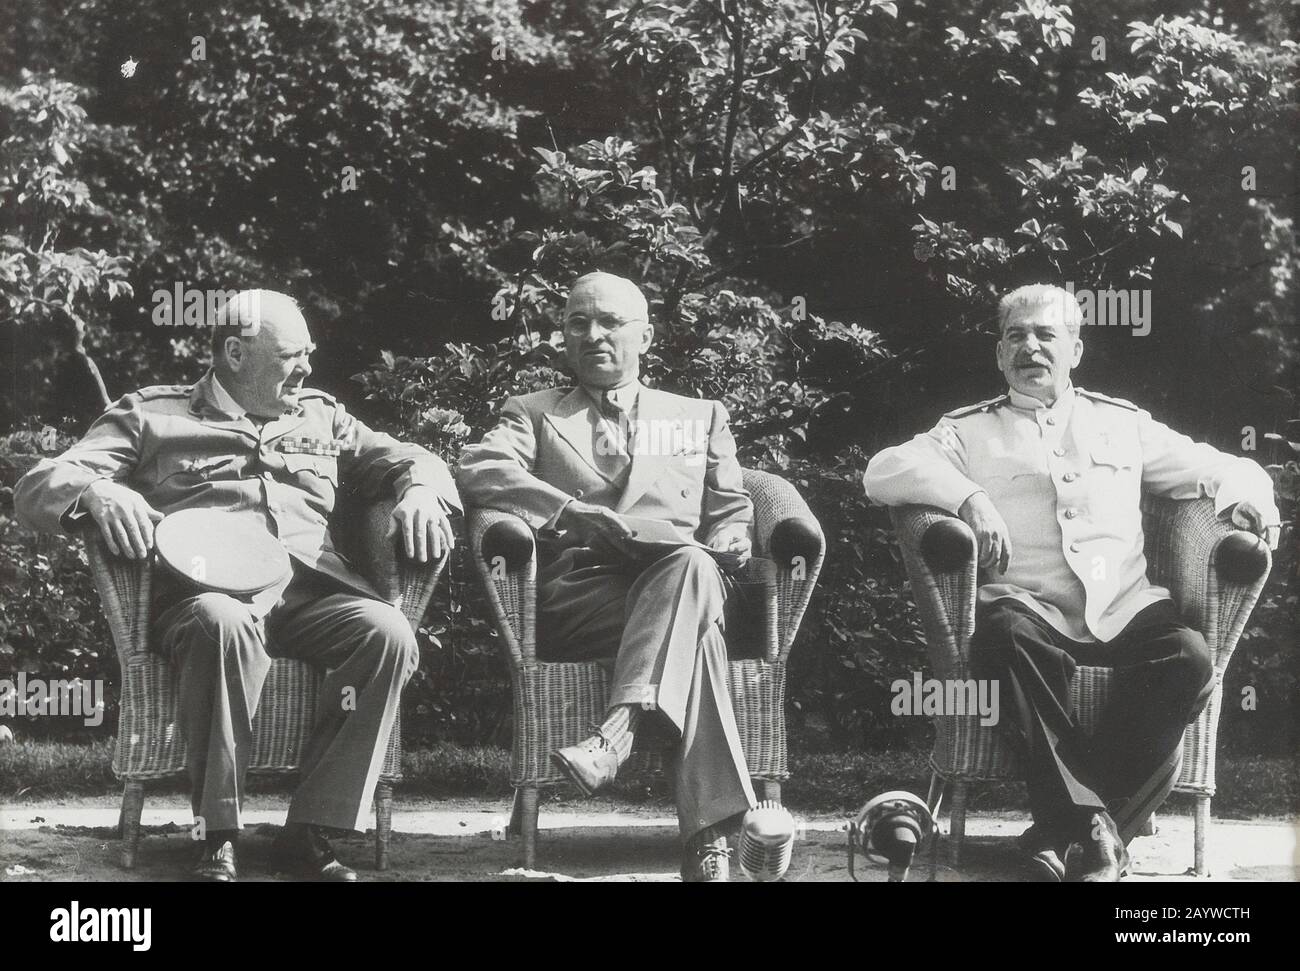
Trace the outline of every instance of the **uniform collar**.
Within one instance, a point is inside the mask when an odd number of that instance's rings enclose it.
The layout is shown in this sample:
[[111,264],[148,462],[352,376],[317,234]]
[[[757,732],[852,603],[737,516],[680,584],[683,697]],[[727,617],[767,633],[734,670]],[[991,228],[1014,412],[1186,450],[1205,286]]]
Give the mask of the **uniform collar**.
[[[216,411],[237,421],[248,417],[248,411],[240,405],[218,379],[214,369],[210,370],[197,382],[191,395],[191,410],[197,413],[205,407]],[[297,417],[303,415],[303,407],[300,403],[294,409],[267,421],[275,421],[288,417]]]
[[237,418],[245,416],[247,412],[233,397],[220,382],[214,371],[210,371],[211,379],[211,390],[212,402],[220,411]]
[[1012,388],[1008,388],[1008,399],[1012,407],[1025,410],[1036,411],[1045,411],[1051,414],[1058,415],[1068,414],[1071,409],[1075,394],[1072,383],[1069,383],[1054,403],[1049,407],[1038,399],[1021,393]]

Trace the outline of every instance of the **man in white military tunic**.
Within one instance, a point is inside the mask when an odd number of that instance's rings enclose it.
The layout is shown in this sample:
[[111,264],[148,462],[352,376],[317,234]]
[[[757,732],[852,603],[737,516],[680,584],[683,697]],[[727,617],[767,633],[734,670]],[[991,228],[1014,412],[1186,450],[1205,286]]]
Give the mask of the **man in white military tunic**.
[[[877,504],[928,504],[958,515],[976,535],[981,573],[971,659],[977,673],[1009,681],[1014,713],[1012,734],[1024,754],[1033,825],[1020,842],[1044,880],[1117,881],[1128,864],[1125,846],[1173,787],[1180,766],[1182,734],[1209,699],[1213,681],[1212,662],[1202,634],[1181,624],[1168,591],[1147,581],[1140,504],[1141,490],[1174,498],[1214,497],[1217,513],[1276,544],[1277,511],[1271,481],[1260,466],[1174,432],[1134,404],[1072,386],[1069,374],[1082,358],[1081,313],[1073,295],[1057,286],[1031,285],[1008,293],[999,304],[998,364],[1009,385],[1006,395],[946,414],[932,430],[873,456],[864,477],[865,492]],[[1111,704],[1091,740],[1080,731],[1070,703],[1070,680],[1077,664],[1114,667]]]
[[293,566],[285,581],[248,599],[194,588],[165,570],[155,571],[151,644],[179,668],[179,726],[186,741],[193,808],[207,835],[196,876],[224,883],[237,879],[236,846],[252,739],[252,721],[271,662],[266,646],[326,669],[320,698],[354,698],[353,705],[320,703],[312,736],[301,758],[301,777],[277,851],[287,864],[310,878],[353,882],[357,874],[336,859],[321,828],[361,829],[373,797],[403,686],[418,666],[418,648],[410,624],[336,551],[328,529],[337,487],[351,487],[363,496],[396,495],[393,528],[401,533],[407,554],[421,561],[440,557],[452,541],[447,514],[460,508],[455,485],[440,457],[367,428],[329,395],[305,386],[314,345],[299,306],[284,293],[244,290],[223,309],[213,333],[214,367],[195,385],[150,387],[121,398],[65,454],[39,463],[15,488],[15,508],[22,522],[43,532],[74,528],[89,515],[113,553],[136,559],[151,556],[155,524],[170,512],[192,509],[226,510],[252,517],[282,543]]

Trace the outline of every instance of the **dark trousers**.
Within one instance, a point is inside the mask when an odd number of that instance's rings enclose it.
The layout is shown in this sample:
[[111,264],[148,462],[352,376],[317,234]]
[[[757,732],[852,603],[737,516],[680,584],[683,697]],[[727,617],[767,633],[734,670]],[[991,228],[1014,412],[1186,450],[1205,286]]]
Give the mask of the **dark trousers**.
[[[972,642],[972,661],[977,676],[1001,679],[1000,694],[1012,717],[1003,721],[1023,759],[1030,805],[1035,823],[1064,840],[1082,836],[1091,813],[1104,809],[1110,812],[1127,843],[1171,791],[1181,767],[1182,733],[1208,702],[1214,683],[1213,665],[1203,635],[1181,623],[1171,601],[1156,602],[1139,613],[1118,636],[1106,643],[1075,641],[1061,634],[1034,612],[1016,601],[1002,600],[980,609]],[[1078,665],[1113,668],[1109,701],[1091,739],[1082,732],[1071,702],[1070,685]]]

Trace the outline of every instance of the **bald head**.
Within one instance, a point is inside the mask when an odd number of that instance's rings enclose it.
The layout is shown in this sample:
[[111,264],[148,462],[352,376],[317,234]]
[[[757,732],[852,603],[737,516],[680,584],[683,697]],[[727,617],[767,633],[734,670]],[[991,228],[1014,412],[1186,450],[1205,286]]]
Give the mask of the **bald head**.
[[619,387],[636,379],[639,374],[639,358],[650,345],[653,333],[645,298],[637,286],[627,279],[606,272],[592,272],[574,281],[565,309],[564,326],[566,357],[581,384],[588,388],[600,390]]
[[315,348],[305,319],[297,303],[288,295],[274,291],[257,289],[237,292],[219,311],[213,333],[214,370],[222,384],[242,407],[256,416],[273,417],[295,408],[304,381],[311,372],[309,357]]
[[565,316],[567,320],[571,314],[578,313],[588,316],[596,316],[602,313],[613,313],[626,323],[648,322],[648,304],[639,288],[630,280],[610,273],[597,271],[582,276],[574,282],[566,305]]
[[215,359],[220,357],[228,337],[254,338],[265,329],[273,333],[306,333],[306,322],[296,301],[286,294],[265,289],[242,290],[232,295],[217,312],[213,325],[212,344]]

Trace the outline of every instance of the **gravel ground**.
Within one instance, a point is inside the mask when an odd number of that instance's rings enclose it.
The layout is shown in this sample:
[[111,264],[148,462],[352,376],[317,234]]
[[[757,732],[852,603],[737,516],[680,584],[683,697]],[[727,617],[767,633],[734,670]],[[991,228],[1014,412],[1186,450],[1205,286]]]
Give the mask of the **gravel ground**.
[[[675,822],[661,807],[628,806],[600,800],[551,802],[543,806],[537,870],[521,870],[519,844],[501,834],[509,802],[399,800],[396,805],[388,871],[374,870],[373,835],[356,834],[334,841],[341,859],[358,868],[364,881],[669,881],[678,879],[678,843]],[[117,799],[103,798],[0,806],[0,881],[168,881],[186,879],[194,848],[187,802],[175,797],[157,797],[145,805],[145,835],[134,871],[121,868],[116,833]],[[1294,882],[1300,874],[1296,820],[1215,820],[1208,845],[1213,879]],[[1023,814],[982,813],[968,816],[966,848],[960,868],[948,867],[942,853],[934,877],[941,882],[1023,880],[1012,839],[1028,824]],[[799,818],[800,836],[787,881],[848,882],[845,816],[817,815]],[[1192,819],[1163,816],[1156,835],[1137,840],[1130,848],[1135,861],[1128,881],[1186,880],[1192,860]],[[269,865],[269,847],[284,817],[283,799],[267,798],[252,800],[239,856],[242,880],[286,880]],[[858,879],[883,881],[884,870],[858,859]],[[930,877],[929,857],[912,867],[912,882]],[[741,879],[733,862],[733,879]]]

